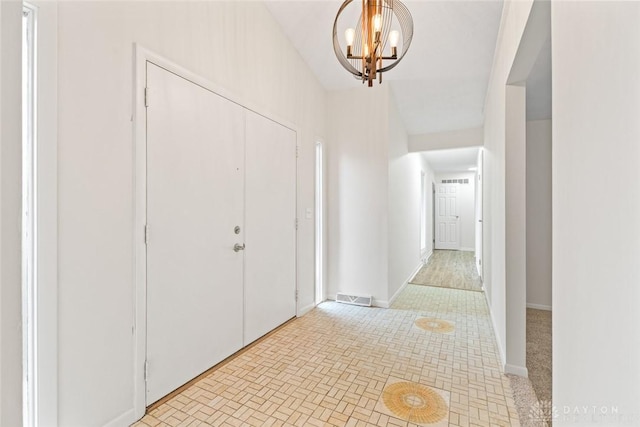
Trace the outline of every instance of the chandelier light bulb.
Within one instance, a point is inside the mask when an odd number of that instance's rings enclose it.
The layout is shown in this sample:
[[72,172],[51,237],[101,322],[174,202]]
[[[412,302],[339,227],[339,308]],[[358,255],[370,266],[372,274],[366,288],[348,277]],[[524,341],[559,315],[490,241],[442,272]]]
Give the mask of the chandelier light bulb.
[[382,15],[378,14],[375,14],[373,18],[373,23],[374,31],[376,32],[380,32],[382,28]]
[[347,46],[352,46],[354,41],[355,35],[355,29],[351,28],[349,28],[345,31],[345,35]]
[[393,48],[398,46],[398,43],[400,35],[399,31],[395,30],[393,31],[391,31],[389,35],[389,42],[391,47]]

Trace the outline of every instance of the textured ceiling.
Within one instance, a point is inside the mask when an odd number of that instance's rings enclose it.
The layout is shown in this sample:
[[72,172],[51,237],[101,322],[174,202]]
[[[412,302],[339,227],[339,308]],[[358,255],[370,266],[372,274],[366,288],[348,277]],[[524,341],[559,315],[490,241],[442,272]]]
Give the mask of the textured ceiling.
[[[502,1],[475,0],[471,1],[424,1],[404,1],[414,18],[414,36],[412,44],[406,56],[398,66],[384,75],[383,84],[389,84],[408,133],[412,135],[478,127],[483,125],[483,106],[492,64],[502,9]],[[342,2],[331,0],[318,0],[282,1],[266,0],[267,6],[286,34],[326,89],[335,90],[356,87],[367,88],[341,67],[334,55],[331,36],[334,18]]]

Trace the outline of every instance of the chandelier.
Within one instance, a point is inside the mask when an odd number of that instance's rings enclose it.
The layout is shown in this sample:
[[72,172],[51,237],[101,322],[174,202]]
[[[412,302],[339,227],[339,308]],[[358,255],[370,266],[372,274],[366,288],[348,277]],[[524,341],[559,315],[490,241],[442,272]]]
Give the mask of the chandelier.
[[[367,82],[369,87],[373,86],[373,81],[377,79],[382,83],[382,73],[388,71],[393,68],[402,60],[410,46],[413,35],[413,20],[407,7],[398,0],[361,0],[362,6],[358,19],[356,17],[358,12],[355,7],[347,8],[354,0],[346,0],[341,6],[334,21],[333,32],[333,44],[335,53],[341,65],[348,71],[363,82]],[[346,49],[342,47],[338,35],[339,27],[343,28],[349,25],[342,25],[341,17],[344,11],[345,16],[342,20],[351,19],[351,24],[356,23],[355,28],[349,26],[344,32],[344,41]],[[402,41],[399,55],[398,53],[399,41]],[[352,16],[348,17],[350,11]]]

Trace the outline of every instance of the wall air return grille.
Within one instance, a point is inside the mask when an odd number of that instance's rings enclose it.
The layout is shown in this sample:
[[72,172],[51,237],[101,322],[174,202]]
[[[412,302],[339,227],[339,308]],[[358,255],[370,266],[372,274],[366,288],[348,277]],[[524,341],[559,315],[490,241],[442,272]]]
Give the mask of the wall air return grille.
[[371,306],[372,300],[371,296],[354,295],[342,293],[337,293],[336,298],[336,302],[361,306]]
[[440,181],[443,184],[469,184],[469,179],[444,179]]

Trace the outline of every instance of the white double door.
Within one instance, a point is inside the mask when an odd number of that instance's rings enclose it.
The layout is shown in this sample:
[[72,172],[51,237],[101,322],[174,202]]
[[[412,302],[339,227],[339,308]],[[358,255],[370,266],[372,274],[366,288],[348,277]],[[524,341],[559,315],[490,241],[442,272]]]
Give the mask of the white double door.
[[458,203],[458,184],[436,184],[435,189],[435,209],[436,213],[435,218],[436,229],[435,244],[435,249],[460,249],[460,221]]
[[148,228],[147,255],[147,404],[153,403],[256,339],[295,316],[295,201],[296,185],[295,132],[250,111],[186,79],[147,62],[147,85],[150,95],[147,113],[147,219]]

